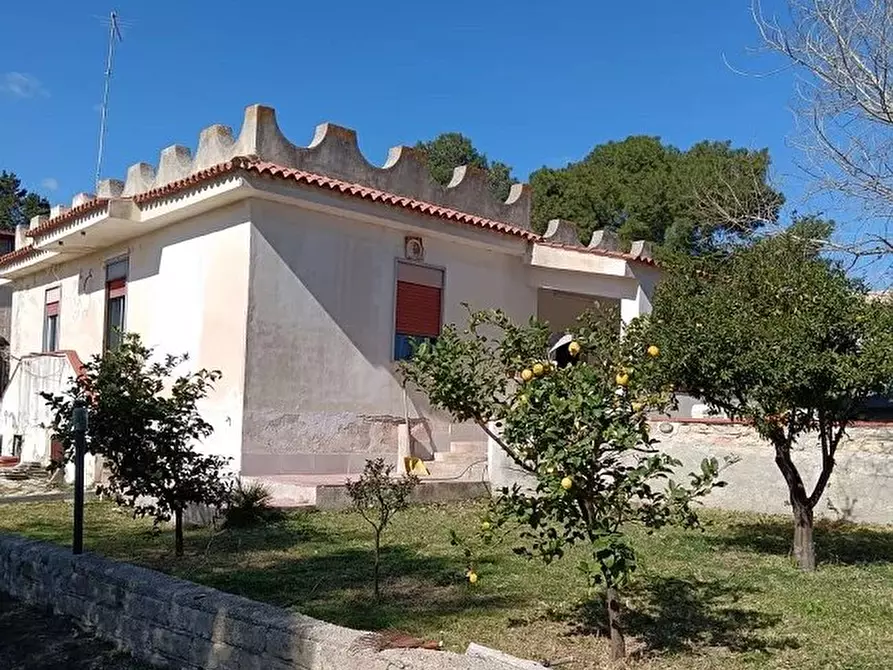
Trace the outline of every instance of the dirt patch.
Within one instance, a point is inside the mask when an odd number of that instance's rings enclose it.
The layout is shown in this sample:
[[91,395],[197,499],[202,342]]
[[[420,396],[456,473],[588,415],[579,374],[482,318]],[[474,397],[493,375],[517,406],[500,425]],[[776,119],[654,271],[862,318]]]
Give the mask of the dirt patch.
[[7,670],[55,670],[63,668],[67,670],[147,670],[149,666],[136,662],[129,656],[115,650],[114,646],[82,630],[70,619],[54,615],[49,611],[25,605],[4,594],[0,594],[0,668]]

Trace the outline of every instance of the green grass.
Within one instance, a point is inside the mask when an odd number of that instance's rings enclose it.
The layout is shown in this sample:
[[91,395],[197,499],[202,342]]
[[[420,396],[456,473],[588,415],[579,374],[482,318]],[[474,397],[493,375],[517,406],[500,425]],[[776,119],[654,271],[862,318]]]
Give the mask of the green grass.
[[[377,605],[371,598],[370,534],[362,519],[348,513],[292,513],[282,522],[262,529],[216,532],[204,528],[187,532],[187,557],[174,559],[171,533],[152,534],[150,522],[134,520],[110,504],[92,503],[87,508],[86,549],[157,569],[213,587],[290,608],[331,622],[362,629],[394,628],[435,639],[442,633],[447,647],[461,651],[471,640],[531,659],[574,657],[577,662],[567,668],[597,668],[605,662],[607,646],[601,634],[602,610],[597,591],[590,596],[576,568],[578,556],[573,553],[549,567],[517,557],[505,545],[485,556],[477,586],[468,585],[459,552],[449,544],[448,530],[471,531],[478,527],[479,510],[474,504],[416,507],[397,516],[385,534],[383,601]],[[800,574],[788,556],[790,525],[785,517],[706,512],[703,531],[664,530],[653,535],[635,534],[641,562],[634,586],[627,593],[626,625],[630,635],[631,667],[645,669],[739,669],[856,670],[893,668],[893,529],[850,525],[820,526],[816,538],[821,566],[816,574]],[[0,505],[0,529],[65,544],[69,543],[71,507],[68,503]]]

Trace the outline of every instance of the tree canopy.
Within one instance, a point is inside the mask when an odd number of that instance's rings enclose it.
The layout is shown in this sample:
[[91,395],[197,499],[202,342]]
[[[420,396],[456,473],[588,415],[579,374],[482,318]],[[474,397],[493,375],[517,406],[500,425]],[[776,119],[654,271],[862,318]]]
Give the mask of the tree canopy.
[[428,167],[435,181],[445,186],[450,182],[455,167],[465,165],[476,167],[487,171],[490,189],[495,198],[505,202],[509,194],[511,185],[518,181],[512,177],[512,168],[504,163],[489,160],[486,155],[477,150],[470,139],[460,133],[452,132],[440,134],[432,140],[425,142],[418,142],[416,148],[423,150],[427,154]]
[[592,231],[603,228],[616,231],[625,242],[644,239],[672,249],[695,253],[710,252],[723,237],[746,234],[777,220],[784,197],[768,183],[769,151],[735,148],[728,142],[703,141],[684,151],[663,143],[658,137],[632,136],[622,141],[598,145],[582,160],[559,169],[544,167],[534,172],[530,178],[533,200],[532,220],[536,230],[542,232],[551,218],[564,218],[577,224],[582,242],[588,242]]
[[108,494],[120,504],[131,507],[135,515],[153,517],[156,524],[175,518],[176,555],[183,555],[183,513],[189,505],[206,505],[221,509],[229,498],[229,487],[226,472],[229,459],[213,454],[203,454],[196,448],[198,442],[212,434],[213,428],[200,414],[198,407],[220,377],[220,372],[205,370],[174,376],[188,357],[167,355],[155,362],[153,350],[143,345],[139,335],[125,332],[118,347],[85,363],[82,374],[73,379],[63,395],[41,394],[53,414],[52,428],[65,447],[65,457],[70,459],[74,446],[72,412],[75,400],[85,400],[90,411],[89,425],[86,437],[88,452],[103,457],[109,480],[98,487],[99,491]]
[[[726,415],[750,423],[773,448],[765,454],[774,460],[788,487],[795,524],[794,553],[804,570],[816,566],[812,538],[813,510],[822,497],[834,468],[836,452],[848,425],[857,418],[868,398],[893,391],[893,303],[870,299],[866,287],[847,276],[843,269],[820,254],[820,242],[830,233],[828,224],[811,217],[796,222],[787,232],[740,248],[723,259],[679,259],[658,287],[650,320],[650,338],[661,348],[661,383],[672,383]],[[813,482],[803,477],[791,455],[795,445],[818,455],[819,473]]]
[[21,181],[14,172],[0,171],[0,229],[14,230],[16,226],[28,223],[33,216],[49,214],[50,206],[46,198],[28,190],[21,186]]

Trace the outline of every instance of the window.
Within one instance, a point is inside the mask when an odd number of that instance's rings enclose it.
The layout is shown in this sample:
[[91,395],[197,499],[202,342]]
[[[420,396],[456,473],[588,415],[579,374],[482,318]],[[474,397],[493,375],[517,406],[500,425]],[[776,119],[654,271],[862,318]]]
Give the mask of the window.
[[59,342],[59,313],[61,290],[58,286],[47,290],[45,294],[45,313],[43,335],[42,351],[47,352],[52,352],[58,350]]
[[13,251],[15,246],[15,235],[2,232],[0,235],[0,255],[4,255]]
[[444,270],[403,262],[397,262],[394,357],[395,360],[405,360],[412,354],[414,342],[435,340],[441,332],[442,298],[444,279]]
[[108,263],[106,267],[106,303],[105,322],[104,345],[106,350],[117,348],[121,340],[121,336],[125,329],[126,287],[129,268],[129,260],[125,258]]

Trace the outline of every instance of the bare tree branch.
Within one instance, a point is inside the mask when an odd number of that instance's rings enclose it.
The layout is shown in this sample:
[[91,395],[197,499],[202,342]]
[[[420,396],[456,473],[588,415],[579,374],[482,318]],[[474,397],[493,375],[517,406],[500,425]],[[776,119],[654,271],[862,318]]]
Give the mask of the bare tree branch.
[[[796,110],[803,121],[804,136],[800,145],[808,164],[805,168],[819,189],[836,192],[858,201],[869,216],[887,218],[893,215],[893,20],[893,0],[788,0],[790,14],[785,21],[764,15],[760,0],[752,0],[752,13],[765,47],[785,57],[802,76],[797,87],[801,108]],[[847,250],[863,256],[887,255],[893,252],[891,237],[872,234],[863,248],[852,246]]]

